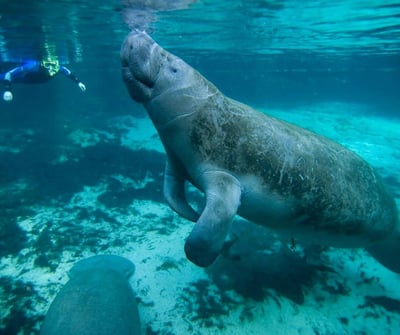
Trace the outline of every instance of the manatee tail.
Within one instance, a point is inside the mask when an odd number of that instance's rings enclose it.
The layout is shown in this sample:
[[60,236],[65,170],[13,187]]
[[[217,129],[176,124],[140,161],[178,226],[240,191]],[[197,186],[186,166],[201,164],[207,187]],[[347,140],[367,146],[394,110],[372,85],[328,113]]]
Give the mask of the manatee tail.
[[387,268],[392,271],[396,273],[400,273],[400,232],[395,232],[388,238],[368,248],[367,247],[367,251],[379,262]]

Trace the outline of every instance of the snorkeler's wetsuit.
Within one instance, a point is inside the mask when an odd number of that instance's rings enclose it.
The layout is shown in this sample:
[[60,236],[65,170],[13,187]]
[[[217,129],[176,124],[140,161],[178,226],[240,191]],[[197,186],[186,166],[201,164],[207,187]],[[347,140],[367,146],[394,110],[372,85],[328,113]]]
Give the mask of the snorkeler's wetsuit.
[[[40,83],[45,82],[51,79],[52,77],[48,70],[37,61],[29,61],[24,64],[9,71],[3,74],[0,74],[0,80],[5,81],[5,90],[8,91],[11,85],[11,82],[26,83]],[[75,82],[79,84],[79,80],[70,70],[63,66],[59,66],[59,71],[68,77]]]
[[[84,92],[86,89],[85,85],[81,82],[79,80],[70,70],[63,66],[59,66],[58,61],[54,62],[47,62],[29,61],[24,64],[9,71],[3,74],[0,74],[0,81],[3,81],[5,84],[3,96],[3,100],[9,102],[13,100],[13,96],[10,90],[12,82],[27,83],[40,83],[45,82],[49,80],[56,74],[60,72],[78,84],[79,88]],[[50,64],[53,63],[53,66]]]

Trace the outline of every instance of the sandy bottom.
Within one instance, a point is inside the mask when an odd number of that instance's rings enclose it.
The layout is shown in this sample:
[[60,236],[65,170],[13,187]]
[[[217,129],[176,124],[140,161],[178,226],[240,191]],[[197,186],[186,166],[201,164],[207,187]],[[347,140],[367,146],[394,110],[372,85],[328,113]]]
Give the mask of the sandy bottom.
[[[400,276],[385,269],[362,250],[321,249],[304,250],[298,245],[293,250],[269,231],[237,218],[233,228],[240,238],[234,247],[235,257],[221,258],[209,269],[198,268],[186,260],[183,249],[184,241],[193,224],[180,218],[167,207],[162,198],[163,149],[149,120],[125,116],[108,120],[105,129],[75,129],[68,134],[64,143],[42,157],[47,163],[40,169],[17,171],[0,188],[0,205],[6,209],[0,233],[3,238],[0,244],[0,334],[37,334],[46,312],[57,291],[68,281],[67,272],[77,260],[97,254],[116,254],[132,260],[136,266],[136,272],[130,281],[137,296],[144,334],[254,334],[296,335],[319,334],[400,334]],[[332,103],[309,106],[294,110],[269,110],[268,113],[330,137],[355,151],[378,169],[391,186],[400,209],[400,120],[375,117],[364,105]],[[9,129],[0,129],[1,153],[13,164],[12,158],[27,155],[30,143],[35,140],[35,129],[22,129],[9,140]],[[192,191],[192,199],[200,196]],[[49,183],[43,191],[43,182]]]

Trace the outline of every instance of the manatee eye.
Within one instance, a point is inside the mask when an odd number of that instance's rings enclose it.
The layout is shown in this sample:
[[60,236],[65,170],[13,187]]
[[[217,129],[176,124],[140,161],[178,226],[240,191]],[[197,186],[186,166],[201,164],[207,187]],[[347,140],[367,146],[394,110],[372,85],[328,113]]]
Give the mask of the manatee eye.
[[177,68],[172,67],[174,68],[171,69],[173,73],[177,73],[178,72]]

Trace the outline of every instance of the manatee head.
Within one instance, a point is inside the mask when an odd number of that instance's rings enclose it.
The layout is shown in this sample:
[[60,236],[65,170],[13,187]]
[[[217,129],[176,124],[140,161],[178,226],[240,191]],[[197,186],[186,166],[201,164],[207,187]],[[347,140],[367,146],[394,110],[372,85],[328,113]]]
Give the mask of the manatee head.
[[71,278],[82,275],[84,276],[91,273],[98,271],[114,271],[118,273],[123,277],[128,278],[132,276],[135,271],[135,265],[129,260],[123,257],[115,255],[96,255],[79,261],[75,264],[69,272],[69,277]]
[[122,76],[131,97],[135,101],[143,104],[148,111],[150,116],[155,124],[163,124],[170,121],[175,118],[195,111],[201,109],[201,105],[206,102],[209,97],[214,95],[219,92],[214,85],[209,82],[199,73],[181,59],[160,47],[147,33],[135,30],[128,35],[122,44],[121,53]]
[[179,58],[171,54],[159,46],[147,33],[135,30],[128,35],[122,45],[121,53],[122,76],[132,98],[139,103],[144,103],[154,98],[169,89],[181,87],[187,76],[187,71],[194,70]]

